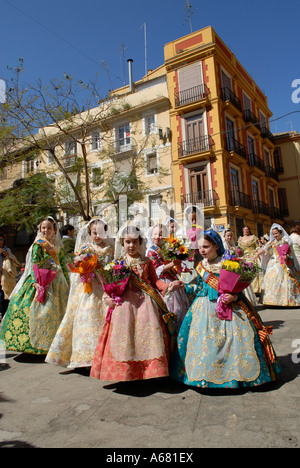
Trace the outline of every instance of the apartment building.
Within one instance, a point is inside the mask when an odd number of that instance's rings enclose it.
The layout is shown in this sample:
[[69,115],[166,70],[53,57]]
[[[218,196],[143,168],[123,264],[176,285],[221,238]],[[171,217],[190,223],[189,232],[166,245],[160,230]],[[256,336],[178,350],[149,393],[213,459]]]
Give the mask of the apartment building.
[[[168,90],[164,65],[150,72],[141,80],[111,92],[107,100],[94,109],[90,109],[75,116],[70,120],[41,128],[31,144],[26,143],[27,156],[18,162],[2,167],[0,175],[1,181],[1,191],[13,188],[18,180],[23,180],[32,175],[43,172],[55,180],[57,196],[60,195],[60,207],[59,216],[60,224],[71,223],[78,228],[83,221],[76,198],[70,184],[53,156],[53,151],[67,173],[75,187],[84,187],[85,177],[83,159],[87,162],[90,181],[90,188],[92,204],[91,215],[104,217],[109,223],[115,233],[119,222],[119,206],[104,197],[108,179],[118,181],[118,177],[132,177],[132,170],[145,189],[144,197],[128,209],[131,216],[140,214],[146,224],[161,217],[161,210],[165,207],[165,213],[174,201],[171,151]],[[129,189],[134,192],[136,188],[133,177],[132,185]],[[82,189],[82,199],[85,204],[86,191]],[[45,150],[41,150],[40,142],[45,142]],[[125,202],[122,198],[122,209]],[[40,148],[35,150],[35,144]],[[19,152],[14,148],[15,154]]]
[[290,131],[292,132],[276,133],[274,135],[274,145],[275,143],[274,156],[275,164],[278,169],[279,181],[278,191],[280,212],[284,219],[284,223],[287,228],[300,224],[300,208],[299,204],[300,196],[300,134],[296,131]]
[[278,169],[275,165],[274,156],[274,140],[269,128],[269,120],[272,114],[268,106],[267,98],[231,51],[211,27],[207,27],[166,44],[164,49],[170,101],[170,121],[172,136],[172,156],[175,186],[175,197],[177,205],[183,208],[185,203],[201,203],[204,207],[205,217],[212,220],[219,232],[225,227],[230,226],[237,236],[241,234],[243,225],[248,223],[253,233],[260,235],[268,230],[273,221],[282,222],[278,197]]

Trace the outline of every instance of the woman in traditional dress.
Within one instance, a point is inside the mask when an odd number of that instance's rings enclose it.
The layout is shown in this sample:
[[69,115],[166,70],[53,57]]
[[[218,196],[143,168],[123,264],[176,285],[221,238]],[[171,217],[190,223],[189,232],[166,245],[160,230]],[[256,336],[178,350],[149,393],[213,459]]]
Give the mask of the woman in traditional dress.
[[[62,248],[57,224],[52,217],[48,217],[40,223],[35,241],[29,250],[26,259],[25,272],[12,293],[8,309],[4,318],[0,335],[0,340],[4,341],[6,349],[14,351],[32,354],[46,354],[50,346],[65,312],[69,293],[69,278],[64,259],[64,253]],[[37,298],[39,291],[43,286],[38,282],[36,266],[42,268],[53,269],[57,274],[46,289],[45,302],[39,302]]]
[[205,388],[235,388],[251,386],[255,386],[275,380],[275,376],[279,369],[275,354],[268,336],[271,332],[271,327],[265,327],[257,313],[242,293],[238,295],[227,293],[223,299],[226,304],[232,303],[232,320],[226,320],[219,318],[217,307],[219,277],[222,257],[224,250],[221,238],[218,233],[211,229],[204,231],[199,244],[203,259],[196,268],[198,277],[197,285],[186,286],[187,292],[196,290],[197,296],[186,315],[181,327],[177,340],[178,348],[172,361],[170,375],[175,379],[187,385]]
[[[245,225],[243,228],[243,236],[238,237],[238,246],[242,248],[244,251],[245,258],[251,261],[254,257],[259,247],[259,241],[258,237],[252,234],[249,226]],[[251,286],[255,294],[260,294],[261,290],[262,282],[262,275],[258,274],[254,280],[252,281]],[[257,263],[261,259],[257,258]]]
[[290,229],[290,239],[292,239],[294,252],[297,258],[299,265],[300,263],[300,227],[298,224]]
[[[271,305],[288,307],[293,306],[300,306],[300,285],[299,278],[300,266],[294,251],[292,241],[285,230],[279,224],[275,223],[271,226],[270,233],[270,241],[262,248],[257,253],[257,255],[270,254],[270,259],[267,264],[262,287],[261,302],[265,305]],[[283,245],[289,250],[287,256],[281,255],[280,250]]]
[[[172,283],[174,281],[179,279],[176,271],[176,267],[181,265],[181,261],[176,259],[170,262],[165,260],[160,249],[164,238],[166,237],[167,233],[163,224],[156,224],[150,228],[148,243],[147,255],[153,262],[158,278],[168,284]],[[176,324],[176,332],[178,333],[183,319],[189,307],[189,300],[184,289],[179,289],[172,294],[172,296],[165,302],[170,312],[174,313],[177,317]]]
[[168,284],[158,279],[152,261],[145,256],[146,246],[140,229],[131,225],[122,228],[116,242],[116,253],[120,252],[120,245],[124,248],[120,259],[124,260],[131,271],[129,282],[122,296],[122,304],[117,306],[111,297],[105,298],[108,306],[114,308],[110,322],[105,323],[97,345],[91,371],[91,377],[103,380],[129,381],[169,376],[169,351],[170,333],[174,333],[175,326],[173,320],[173,315],[168,310],[164,301],[158,291],[166,298],[167,294],[183,286],[178,280]]
[[[103,290],[99,270],[94,270],[95,277],[91,281],[92,292],[84,292],[84,283],[82,282],[78,273],[70,273],[70,279],[71,287],[66,312],[46,357],[46,362],[70,368],[91,367],[96,346],[105,321],[108,306],[103,300]],[[96,254],[99,262],[103,267],[112,260],[114,250],[112,240],[108,232],[108,225],[100,219],[96,218],[85,224],[80,230],[77,237],[75,248],[75,253],[87,253]]]
[[[222,241],[223,239],[223,244],[225,251],[228,251],[231,255],[233,254],[237,254],[237,248],[235,245],[233,233],[230,229],[225,229],[223,232]],[[256,296],[254,292],[251,283],[244,291],[244,293],[246,297],[253,305],[257,305],[258,302]]]
[[5,234],[0,232],[0,321],[4,316],[6,312],[7,308],[9,304],[9,298],[12,292],[16,285],[17,269],[20,265],[17,259],[12,253],[10,249],[5,245],[6,238]]

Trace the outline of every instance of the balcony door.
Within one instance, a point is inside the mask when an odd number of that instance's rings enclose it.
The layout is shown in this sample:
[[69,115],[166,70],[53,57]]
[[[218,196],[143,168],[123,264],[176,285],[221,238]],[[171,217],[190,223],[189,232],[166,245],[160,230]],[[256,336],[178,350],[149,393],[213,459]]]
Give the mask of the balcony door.
[[189,170],[189,175],[190,197],[190,203],[202,203],[206,204],[209,197],[208,187],[207,170],[207,166],[202,167]]
[[186,145],[186,149],[188,154],[195,152],[202,151],[206,149],[205,147],[208,143],[205,138],[204,112],[191,117],[186,118],[186,139],[187,137]]
[[231,119],[227,118],[226,119],[226,132],[227,146],[227,150],[229,151],[233,151],[235,148],[234,141],[234,136],[235,132],[234,127],[234,123]]

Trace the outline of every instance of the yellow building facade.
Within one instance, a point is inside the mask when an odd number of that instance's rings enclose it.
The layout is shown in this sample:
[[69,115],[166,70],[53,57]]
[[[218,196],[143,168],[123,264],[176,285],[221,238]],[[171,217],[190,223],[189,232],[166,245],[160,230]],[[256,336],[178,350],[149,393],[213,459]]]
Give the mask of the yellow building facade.
[[170,121],[172,136],[172,157],[175,186],[175,197],[177,206],[183,208],[186,203],[201,204],[204,208],[205,217],[212,222],[219,231],[230,226],[236,235],[240,235],[244,224],[248,224],[253,233],[260,235],[268,230],[273,221],[281,221],[278,200],[278,175],[274,163],[274,148],[273,137],[269,130],[269,119],[271,115],[266,98],[255,82],[212,28],[208,27],[166,44],[164,49],[170,101]]
[[286,229],[300,224],[300,207],[299,203],[300,197],[300,134],[296,131],[292,131],[290,132],[274,134],[274,141],[275,145],[274,156],[276,164],[279,169],[279,185],[278,189],[280,209],[284,217],[284,222]]

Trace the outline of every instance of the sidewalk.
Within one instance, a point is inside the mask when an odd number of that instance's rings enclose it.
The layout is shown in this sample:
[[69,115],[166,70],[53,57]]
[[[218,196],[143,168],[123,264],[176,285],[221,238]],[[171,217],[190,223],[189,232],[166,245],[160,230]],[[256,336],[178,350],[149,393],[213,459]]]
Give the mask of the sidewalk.
[[0,447],[57,448],[176,448],[187,449],[221,447],[300,447],[300,363],[292,362],[300,359],[300,309],[259,309],[264,325],[273,325],[274,331],[271,338],[282,368],[282,372],[277,382],[256,390],[208,391],[189,388],[169,379],[150,380],[141,382],[117,383],[103,382],[90,378],[85,370],[73,371],[43,363],[42,357],[7,352],[6,363],[0,365]]

